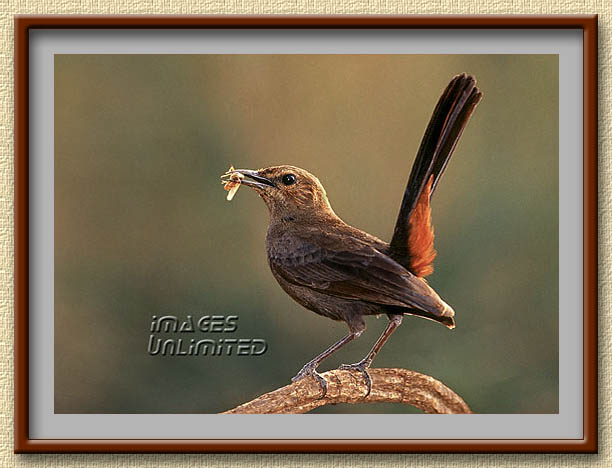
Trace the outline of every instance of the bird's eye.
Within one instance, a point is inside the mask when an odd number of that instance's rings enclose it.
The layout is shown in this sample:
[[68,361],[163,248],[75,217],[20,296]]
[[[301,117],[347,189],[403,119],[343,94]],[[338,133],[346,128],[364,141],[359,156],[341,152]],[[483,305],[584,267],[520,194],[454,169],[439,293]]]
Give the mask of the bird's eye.
[[296,176],[293,174],[290,173],[288,174],[283,175],[282,179],[282,183],[285,185],[291,185],[295,183],[296,181]]

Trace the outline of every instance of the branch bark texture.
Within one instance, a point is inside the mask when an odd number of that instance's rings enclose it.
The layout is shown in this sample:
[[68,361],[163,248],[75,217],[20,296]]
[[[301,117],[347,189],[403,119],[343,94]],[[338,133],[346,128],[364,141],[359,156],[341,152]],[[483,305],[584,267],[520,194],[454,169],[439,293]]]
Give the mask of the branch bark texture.
[[324,405],[343,403],[353,404],[360,403],[378,403],[385,402],[407,404],[420,409],[426,413],[435,414],[466,414],[471,412],[464,400],[444,384],[430,376],[404,369],[394,368],[368,369],[372,382],[371,394],[365,399],[366,387],[362,374],[346,370],[332,370],[322,374],[328,383],[328,389],[325,398],[320,398],[321,390],[317,381],[310,377],[262,395],[255,399],[224,412],[223,414],[296,414],[305,413]]

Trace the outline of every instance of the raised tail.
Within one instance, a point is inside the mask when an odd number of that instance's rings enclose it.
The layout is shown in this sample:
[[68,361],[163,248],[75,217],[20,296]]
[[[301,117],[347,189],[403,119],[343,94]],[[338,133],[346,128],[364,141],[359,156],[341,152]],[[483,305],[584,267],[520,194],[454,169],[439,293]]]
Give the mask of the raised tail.
[[464,73],[453,78],[442,94],[435,108],[420,145],[406,188],[390,245],[390,256],[403,265],[417,276],[422,277],[429,275],[433,270],[433,263],[436,253],[433,247],[434,236],[430,218],[430,199],[462,133],[482,95],[477,87],[475,78]]

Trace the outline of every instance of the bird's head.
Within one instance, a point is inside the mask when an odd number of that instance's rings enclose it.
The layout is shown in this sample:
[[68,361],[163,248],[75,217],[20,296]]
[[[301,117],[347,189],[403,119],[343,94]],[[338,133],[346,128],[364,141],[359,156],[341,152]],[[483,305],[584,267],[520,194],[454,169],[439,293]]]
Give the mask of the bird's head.
[[233,171],[244,176],[240,184],[253,188],[264,201],[268,207],[270,212],[273,216],[289,216],[298,214],[321,213],[333,212],[330,205],[324,188],[318,178],[305,170],[294,166],[285,165],[269,167],[257,170],[237,169]]

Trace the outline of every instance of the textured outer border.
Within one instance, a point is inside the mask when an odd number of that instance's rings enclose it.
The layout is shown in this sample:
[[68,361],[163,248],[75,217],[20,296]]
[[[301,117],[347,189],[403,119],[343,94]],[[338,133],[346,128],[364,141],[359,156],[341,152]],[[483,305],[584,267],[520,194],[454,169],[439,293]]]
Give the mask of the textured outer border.
[[[502,452],[597,453],[597,307],[598,303],[597,277],[597,115],[597,16],[424,16],[418,16],[117,16],[18,16],[15,20],[15,76],[14,243],[15,262],[14,271],[15,344],[15,410],[14,445],[16,453],[93,452],[135,453],[174,452],[188,453],[203,452],[266,452],[309,452],[322,453],[353,452],[357,453],[386,452],[429,453],[436,452],[479,453]],[[568,440],[311,440],[115,440],[29,439],[29,271],[29,114],[29,31],[33,29],[78,29],[248,28],[253,29],[305,28],[312,29],[359,29],[384,28],[407,29],[583,29],[583,315],[583,439]]]

